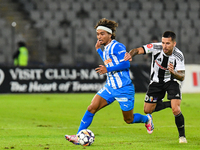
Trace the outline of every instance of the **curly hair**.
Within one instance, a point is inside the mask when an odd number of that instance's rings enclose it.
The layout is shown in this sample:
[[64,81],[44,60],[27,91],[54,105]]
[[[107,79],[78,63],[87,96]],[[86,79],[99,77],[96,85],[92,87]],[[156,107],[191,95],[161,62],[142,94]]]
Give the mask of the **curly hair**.
[[105,18],[101,18],[103,19],[100,19],[98,23],[96,24],[94,28],[96,29],[98,26],[104,26],[110,28],[112,30],[112,34],[111,38],[114,39],[115,39],[116,35],[116,27],[118,27],[118,23],[114,22],[116,21],[109,20]]

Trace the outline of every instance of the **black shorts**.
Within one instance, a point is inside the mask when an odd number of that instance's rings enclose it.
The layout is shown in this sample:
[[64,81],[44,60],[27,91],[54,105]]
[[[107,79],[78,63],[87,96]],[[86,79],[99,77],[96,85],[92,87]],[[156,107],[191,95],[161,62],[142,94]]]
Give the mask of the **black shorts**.
[[157,103],[157,101],[161,101],[165,97],[166,91],[167,93],[167,98],[168,100],[175,99],[179,99],[181,100],[182,98],[180,89],[180,85],[175,81],[169,81],[165,83],[156,83],[154,82],[149,85],[148,90],[145,97],[145,102],[150,103]]

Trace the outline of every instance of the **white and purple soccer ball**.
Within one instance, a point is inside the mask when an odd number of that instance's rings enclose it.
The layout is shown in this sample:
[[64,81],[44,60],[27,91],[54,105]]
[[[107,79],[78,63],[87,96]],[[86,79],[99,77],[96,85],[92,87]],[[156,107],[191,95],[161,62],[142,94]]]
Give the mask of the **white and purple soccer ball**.
[[93,143],[95,139],[95,135],[94,134],[91,130],[87,129],[84,129],[82,130],[77,134],[78,140],[79,143],[84,146],[89,146]]

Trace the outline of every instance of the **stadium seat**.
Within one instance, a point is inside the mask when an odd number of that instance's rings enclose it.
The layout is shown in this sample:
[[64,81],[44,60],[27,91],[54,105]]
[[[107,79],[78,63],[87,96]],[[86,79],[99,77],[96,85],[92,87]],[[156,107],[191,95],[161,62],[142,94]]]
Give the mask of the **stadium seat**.
[[36,21],[34,25],[35,28],[42,28],[46,27],[47,23],[47,21],[43,19],[40,19]]
[[48,21],[53,19],[53,12],[51,11],[43,11],[42,14],[42,18],[47,21]]
[[188,11],[189,7],[188,3],[186,2],[179,2],[177,3],[178,7],[178,10],[181,11]]
[[144,26],[144,23],[142,19],[133,19],[132,22],[133,27],[140,27]]
[[58,28],[60,23],[56,20],[48,20],[46,25],[51,28]]
[[173,11],[176,10],[177,6],[175,1],[173,0],[166,0],[168,1],[163,1],[165,8],[165,10]]
[[143,1],[145,2],[141,1],[142,3],[142,10],[145,11],[147,10],[150,11],[152,10],[152,5],[153,5],[151,1]]
[[105,10],[100,12],[101,18],[105,18],[110,19],[112,18],[112,11],[108,10]]
[[73,21],[74,19],[75,17],[76,19],[76,12],[72,10],[68,10],[67,12],[66,10],[66,19],[70,20],[68,21]]
[[95,10],[100,11],[104,10],[105,9],[104,5],[105,4],[100,1],[96,1],[94,2],[93,2],[95,9]]
[[144,26],[148,27],[149,28],[153,27],[155,23],[155,20],[154,19],[150,19],[148,20],[144,20],[143,23],[144,21]]
[[200,4],[199,0],[190,0],[186,1],[188,2],[189,7],[191,11],[199,11],[200,8]]
[[127,37],[131,39],[138,35],[138,29],[136,28],[131,27],[133,28],[128,28],[127,35],[129,36]]
[[100,16],[99,11],[93,10],[91,10],[89,14],[90,18],[96,21],[97,20],[101,17]]
[[125,15],[124,11],[120,10],[114,10],[113,13],[113,18],[117,20],[118,19],[122,19],[126,16]]
[[120,27],[125,26],[125,28],[127,28],[131,27],[131,19],[126,18],[122,18],[118,20],[119,24],[119,26],[122,26]]
[[174,11],[168,10],[167,10],[163,12],[163,15],[164,19],[169,19],[167,20],[174,19],[175,18]]
[[188,11],[188,18],[194,20],[194,21],[199,20],[199,12],[195,11]]
[[30,18],[35,21],[42,19],[41,18],[41,12],[38,10],[34,10],[30,11]]
[[119,10],[125,11],[128,10],[128,3],[123,1],[118,1],[118,6]]
[[126,17],[129,19],[134,19],[138,18],[138,12],[135,10],[127,10],[126,13]]
[[64,12],[60,11],[55,11],[53,15],[55,20],[60,21],[64,20],[65,18]]
[[105,8],[105,9],[113,11],[117,9],[117,3],[114,1],[109,1],[109,3],[106,3]]
[[199,18],[198,20],[193,21],[194,26],[195,28],[199,28],[200,22]]
[[176,28],[180,27],[180,21],[176,19],[169,19],[168,22],[169,22],[169,26],[172,28]]
[[158,20],[163,18],[163,16],[162,11],[158,11],[152,10],[151,13],[151,18],[154,19]]
[[89,2],[83,2],[82,6],[84,10],[91,12],[89,11],[93,10],[93,6],[94,8],[93,3]]
[[183,20],[187,19],[187,11],[176,11],[176,19],[182,20],[185,19]]
[[52,2],[48,2],[47,5],[47,10],[54,11],[56,11],[60,9],[60,7],[59,3],[55,1],[50,1]]
[[76,12],[77,12],[81,9],[82,3],[80,2],[74,2],[76,1],[72,2],[72,10]]
[[47,3],[45,2],[35,1],[36,6],[36,10],[42,11],[46,11],[47,7]]
[[188,27],[192,27],[192,21],[189,19],[182,19],[181,21],[180,19],[181,26],[187,28]]
[[164,10],[164,6],[162,2],[158,1],[154,2],[156,1],[152,2],[153,4],[152,5],[152,9],[153,11],[157,11],[160,12]]
[[61,11],[66,11],[70,10],[71,6],[71,2],[67,1],[60,1],[60,7],[59,7]]
[[142,10],[144,11],[139,11],[138,13],[138,17],[141,19],[146,20],[144,19],[149,19],[150,17],[150,11],[146,10]]

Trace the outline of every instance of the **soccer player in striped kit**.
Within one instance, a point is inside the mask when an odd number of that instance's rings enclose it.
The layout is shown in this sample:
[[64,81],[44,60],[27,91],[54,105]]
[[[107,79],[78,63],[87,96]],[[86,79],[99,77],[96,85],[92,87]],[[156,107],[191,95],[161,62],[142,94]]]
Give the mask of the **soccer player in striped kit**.
[[[140,54],[152,53],[152,61],[151,66],[150,83],[146,95],[145,99],[144,110],[145,113],[150,113],[161,110],[170,106],[175,117],[175,123],[177,127],[179,134],[179,143],[187,143],[185,135],[185,128],[184,117],[181,111],[180,107],[182,96],[181,98],[181,93],[180,89],[181,83],[184,79],[185,75],[185,69],[184,58],[183,53],[176,47],[176,34],[171,31],[165,31],[162,36],[162,42],[158,43],[153,43],[145,45],[141,47],[130,50],[130,52],[125,54],[124,60],[131,60],[135,55]],[[166,91],[168,93],[167,98],[171,101],[164,102],[162,101],[165,96]]]
[[[130,62],[128,61],[124,61],[124,57],[126,52],[126,47],[121,43],[115,40],[115,36],[116,28],[119,25],[115,22],[104,18],[99,21],[95,27],[97,35],[97,41],[95,47],[98,53],[102,59],[105,65],[98,65],[100,66],[94,70],[101,75],[106,73],[107,79],[105,86],[97,92],[93,99],[91,103],[88,107],[82,119],[77,133],[83,129],[87,129],[90,125],[96,112],[105,107],[111,104],[116,100],[117,100],[119,104],[123,114],[124,120],[127,124],[140,123],[145,123],[146,128],[148,133],[151,134],[154,128],[151,115],[150,114],[144,115],[137,113],[133,113],[134,107],[134,98],[135,92],[134,87],[130,78],[129,72]],[[66,135],[65,138],[74,144],[79,144],[76,135]],[[104,46],[104,50],[102,52],[101,48],[102,44]]]

